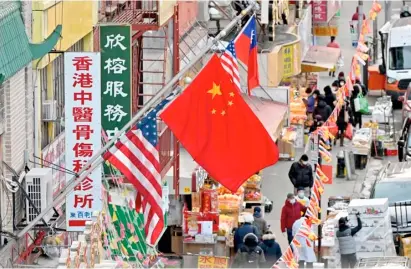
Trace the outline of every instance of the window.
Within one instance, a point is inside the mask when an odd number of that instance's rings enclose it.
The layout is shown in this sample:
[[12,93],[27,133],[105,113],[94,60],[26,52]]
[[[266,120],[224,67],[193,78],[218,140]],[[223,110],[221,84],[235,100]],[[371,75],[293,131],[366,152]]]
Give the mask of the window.
[[[48,99],[47,88],[48,90],[47,79],[47,68],[44,68],[40,70],[41,93],[41,100],[44,101]],[[49,144],[51,139],[50,138],[48,130],[48,123],[46,122],[42,122],[41,125],[41,138],[42,136],[41,147],[42,149]]]
[[403,47],[398,47],[390,48],[390,62],[390,69],[393,70],[398,70],[411,69],[411,46],[405,46]]
[[[64,56],[65,55],[61,54],[54,60],[52,64],[53,74],[53,86],[54,100],[56,100],[57,106],[56,112],[57,120],[54,125],[54,134],[56,138],[60,133],[64,131],[64,126],[60,123],[64,118],[64,111],[65,107],[64,106],[65,102],[64,81]],[[67,50],[70,52],[80,52],[84,50],[84,43],[82,38]]]

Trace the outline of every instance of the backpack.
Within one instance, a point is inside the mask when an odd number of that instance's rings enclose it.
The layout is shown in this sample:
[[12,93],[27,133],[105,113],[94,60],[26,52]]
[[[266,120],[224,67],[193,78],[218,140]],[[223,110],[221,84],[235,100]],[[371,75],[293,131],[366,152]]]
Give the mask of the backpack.
[[241,265],[241,267],[246,268],[259,268],[260,255],[264,251],[259,247],[258,246],[253,249],[249,249],[247,246],[244,246],[241,250],[242,254],[244,255],[245,263]]

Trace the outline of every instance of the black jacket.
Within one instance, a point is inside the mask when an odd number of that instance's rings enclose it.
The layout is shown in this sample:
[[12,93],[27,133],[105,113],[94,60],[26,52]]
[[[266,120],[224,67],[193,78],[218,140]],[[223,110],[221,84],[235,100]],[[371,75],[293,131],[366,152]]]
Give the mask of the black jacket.
[[339,129],[340,130],[345,131],[345,130],[347,126],[347,122],[345,122],[345,114],[344,116],[345,109],[348,113],[349,118],[348,123],[354,124],[353,120],[353,116],[352,111],[350,107],[351,106],[343,105],[338,115],[337,122],[336,122]]
[[274,239],[269,239],[271,240],[263,240],[263,241],[260,245],[260,246],[264,252],[266,263],[265,268],[271,268],[273,264],[275,264],[282,255],[282,252],[280,246]]
[[313,171],[311,165],[308,164],[304,166],[299,162],[294,162],[296,163],[293,163],[289,171],[289,177],[292,183],[296,188],[301,187],[310,187],[310,189],[313,185]]
[[[334,94],[330,92],[331,93],[326,93],[325,96],[325,101],[328,106],[330,106],[331,110],[332,111],[333,111],[335,107],[334,102],[336,99],[335,95]],[[323,119],[324,121],[328,119]]]
[[314,110],[314,117],[318,115],[320,115],[322,119],[323,122],[327,121],[332,112],[332,110],[330,106],[324,101],[320,100],[318,103],[317,107]]

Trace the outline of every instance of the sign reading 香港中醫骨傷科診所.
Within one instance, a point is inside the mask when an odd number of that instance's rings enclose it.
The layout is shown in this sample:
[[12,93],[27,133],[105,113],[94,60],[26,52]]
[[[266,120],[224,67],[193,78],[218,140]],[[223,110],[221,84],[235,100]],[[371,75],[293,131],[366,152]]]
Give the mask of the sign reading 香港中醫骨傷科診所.
[[[130,121],[132,116],[132,95],[131,88],[132,82],[131,71],[132,67],[131,60],[131,29],[130,25],[100,25],[100,32],[101,71],[102,78],[101,83],[101,110],[102,128],[106,133],[109,140]],[[105,174],[109,174],[116,173],[117,169],[105,162],[104,167]]]
[[[91,158],[96,153],[101,149],[101,116],[100,53],[86,52],[66,52],[64,56],[65,82],[65,131],[66,169],[78,173]],[[101,166],[98,166],[79,184],[75,187],[73,192],[66,196],[66,211],[67,231],[84,231],[86,221],[92,220],[93,212],[102,210],[101,190],[102,188],[101,183],[102,177]],[[66,183],[74,176],[70,173],[66,173]]]

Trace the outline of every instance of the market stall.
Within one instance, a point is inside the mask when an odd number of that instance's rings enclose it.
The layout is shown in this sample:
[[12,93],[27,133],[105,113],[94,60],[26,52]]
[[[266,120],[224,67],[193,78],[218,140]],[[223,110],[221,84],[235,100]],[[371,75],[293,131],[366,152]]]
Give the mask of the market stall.
[[[234,256],[233,229],[238,227],[241,222],[243,214],[250,214],[255,206],[261,206],[264,213],[265,200],[261,192],[262,182],[262,175],[260,171],[259,173],[251,176],[234,194],[208,176],[203,182],[198,182],[198,192],[192,192],[190,202],[184,205],[183,214],[183,258],[184,268],[193,263],[197,256],[216,257],[224,257],[229,258]],[[192,255],[197,255],[195,259]]]

